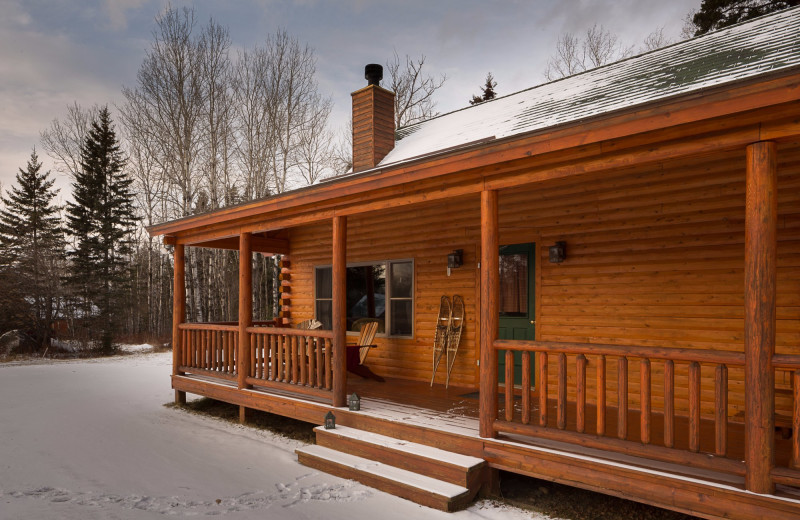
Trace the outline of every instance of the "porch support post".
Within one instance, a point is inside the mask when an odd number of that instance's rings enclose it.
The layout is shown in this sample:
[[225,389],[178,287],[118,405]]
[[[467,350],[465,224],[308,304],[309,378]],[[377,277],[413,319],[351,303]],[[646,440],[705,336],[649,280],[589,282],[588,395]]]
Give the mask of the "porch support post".
[[237,370],[238,380],[238,388],[243,389],[248,387],[246,380],[250,373],[249,337],[246,329],[252,325],[252,233],[245,232],[240,234],[239,251],[239,303],[238,322],[239,328],[238,333],[239,337]]
[[347,377],[346,360],[346,251],[347,221],[345,216],[333,216],[332,235],[332,305],[333,357],[332,362],[333,382],[332,386],[333,396],[333,406],[341,407],[346,405],[346,381]]
[[775,351],[776,329],[776,270],[777,248],[777,173],[776,144],[772,142],[758,142],[748,146],[746,152],[745,278],[745,342],[745,435],[746,489],[753,492],[765,494],[774,492],[774,484],[770,476],[774,463],[774,372],[772,366],[772,357]]
[[[173,375],[184,375],[179,369],[183,355],[182,335],[179,326],[185,319],[185,248],[184,244],[175,244],[174,249],[174,269],[173,292],[173,319],[172,336],[173,358]],[[176,404],[184,404],[186,401],[186,393],[181,391],[175,390],[175,400]]]
[[486,438],[495,437],[494,426],[498,411],[498,374],[497,353],[493,345],[498,333],[499,301],[499,247],[498,224],[498,195],[496,190],[483,190],[481,194],[481,258],[480,275],[481,279],[480,334],[480,431],[480,436]]

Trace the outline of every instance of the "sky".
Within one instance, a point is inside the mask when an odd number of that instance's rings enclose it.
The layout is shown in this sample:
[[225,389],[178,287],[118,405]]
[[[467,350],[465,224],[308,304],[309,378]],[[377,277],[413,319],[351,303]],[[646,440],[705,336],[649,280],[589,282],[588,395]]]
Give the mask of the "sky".
[[[234,49],[258,45],[281,28],[316,51],[318,88],[335,102],[331,124],[337,128],[346,125],[351,108],[350,93],[366,85],[362,71],[367,63],[385,63],[394,54],[426,57],[425,67],[432,76],[447,75],[447,81],[437,94],[437,110],[443,113],[464,107],[473,94],[478,94],[488,71],[496,78],[498,95],[508,94],[543,83],[547,60],[554,52],[558,37],[566,32],[583,33],[596,22],[619,36],[621,41],[638,48],[646,36],[660,26],[669,38],[677,39],[687,12],[700,6],[700,0],[452,0],[298,0],[293,2],[272,0],[173,1],[168,5],[194,7],[199,27],[211,19],[228,28]],[[56,169],[40,145],[40,134],[55,118],[64,119],[67,105],[109,105],[114,116],[115,106],[123,104],[122,87],[136,87],[137,72],[150,45],[156,18],[169,3],[162,0],[0,0],[0,182],[6,190],[13,184],[18,168],[24,167],[35,146],[46,169]],[[64,198],[69,190],[69,180],[61,175],[57,182]]]

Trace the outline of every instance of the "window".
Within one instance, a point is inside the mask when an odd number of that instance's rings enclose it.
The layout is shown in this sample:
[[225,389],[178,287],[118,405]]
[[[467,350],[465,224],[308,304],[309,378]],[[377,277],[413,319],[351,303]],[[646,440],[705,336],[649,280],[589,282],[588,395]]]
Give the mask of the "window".
[[[385,334],[388,330],[390,336],[413,336],[413,262],[409,260],[352,264],[346,268],[346,318],[348,331],[359,331],[365,321],[378,321],[378,333]],[[316,318],[323,323],[323,328],[332,329],[332,270],[330,266],[315,267],[315,308]]]

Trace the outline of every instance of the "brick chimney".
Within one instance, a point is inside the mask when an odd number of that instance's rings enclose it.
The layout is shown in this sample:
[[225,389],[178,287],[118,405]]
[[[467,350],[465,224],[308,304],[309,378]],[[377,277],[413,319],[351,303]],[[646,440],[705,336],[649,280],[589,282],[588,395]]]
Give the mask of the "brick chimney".
[[374,167],[393,149],[395,141],[394,112],[394,93],[379,86],[383,71],[382,65],[370,64],[365,67],[365,78],[368,82],[367,86],[352,93],[353,119],[353,171],[357,172],[367,170]]

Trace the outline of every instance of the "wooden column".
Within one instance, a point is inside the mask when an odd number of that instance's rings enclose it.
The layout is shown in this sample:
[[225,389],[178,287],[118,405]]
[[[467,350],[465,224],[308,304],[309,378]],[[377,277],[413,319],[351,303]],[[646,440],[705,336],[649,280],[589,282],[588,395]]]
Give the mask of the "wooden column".
[[[175,244],[174,249],[173,312],[172,342],[173,348],[173,375],[184,375],[179,369],[182,363],[184,346],[181,341],[182,336],[179,326],[185,319],[185,246],[182,244]],[[181,391],[175,390],[175,400],[176,404],[184,404],[186,401],[186,393]]]
[[238,333],[239,337],[237,370],[238,376],[238,385],[239,389],[247,388],[246,379],[250,374],[250,366],[249,339],[246,329],[252,325],[252,233],[241,233],[239,247],[239,311],[238,316],[239,328]]
[[[493,345],[498,333],[499,301],[499,245],[498,222],[498,191],[490,190],[481,192],[481,267],[480,271],[481,289],[480,319],[481,323],[480,342],[480,436],[486,438],[495,437],[493,425],[498,413],[498,370],[497,353]],[[506,392],[512,392],[513,380],[511,383]]]
[[346,382],[347,378],[346,359],[346,253],[347,221],[345,216],[333,216],[332,249],[332,303],[333,357],[332,361],[333,383],[332,387],[333,395],[333,406],[337,407],[346,406]]
[[745,433],[746,489],[756,493],[774,493],[774,485],[769,474],[774,465],[774,371],[771,364],[775,349],[776,327],[776,270],[777,248],[777,173],[776,146],[774,142],[759,142],[747,146],[746,161],[745,267],[745,341]]

